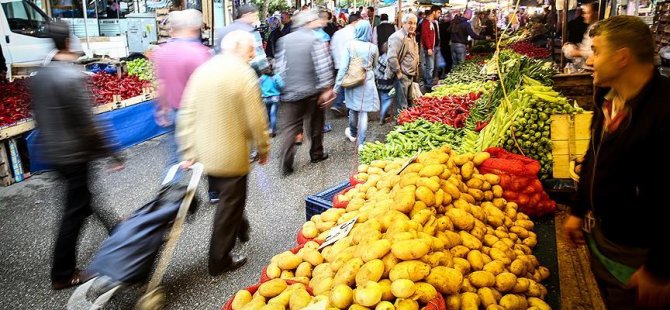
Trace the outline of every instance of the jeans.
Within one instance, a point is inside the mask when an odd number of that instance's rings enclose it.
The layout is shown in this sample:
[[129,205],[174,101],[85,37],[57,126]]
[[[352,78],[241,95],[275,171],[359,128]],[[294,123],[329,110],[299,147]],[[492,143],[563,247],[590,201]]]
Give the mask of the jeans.
[[465,61],[466,49],[466,48],[465,44],[457,43],[452,43],[451,45],[452,59],[452,64],[454,67],[459,64]]
[[80,231],[86,218],[93,213],[91,206],[91,193],[89,189],[89,167],[88,163],[80,163],[60,166],[56,166],[56,170],[60,178],[65,181],[66,200],[54,249],[53,256],[53,263],[51,271],[51,281],[67,281],[74,275],[76,264],[76,246]]
[[[336,94],[336,97],[333,103],[331,108],[335,108],[341,110],[346,110],[345,102],[345,98],[344,91],[341,91]],[[338,72],[337,68],[335,71],[335,75],[333,76],[337,77]]]
[[405,109],[409,106],[410,96],[410,92],[413,80],[413,77],[409,76],[402,75],[401,79],[397,79],[395,83],[396,93],[396,109],[398,113],[403,109]]
[[268,119],[270,123],[271,134],[272,133],[276,133],[276,125],[277,113],[280,101],[280,100],[279,96],[274,96],[270,97],[262,98],[266,106],[268,114]]
[[[378,90],[378,94],[380,99],[381,106],[380,115],[380,122],[384,120],[384,118],[388,116],[389,110],[393,104],[395,100],[395,98],[389,95],[390,90]],[[389,115],[391,116],[395,116],[395,112],[390,112],[394,115]]]
[[236,177],[218,177],[208,176],[209,182],[216,190],[219,194],[219,202],[216,210],[210,243],[209,256],[209,273],[214,276],[219,274],[225,269],[231,265],[232,261],[230,253],[234,248],[238,235],[248,233],[249,227],[249,223],[244,214],[247,191],[247,175]]
[[352,136],[357,136],[358,141],[358,145],[362,145],[365,141],[368,122],[368,112],[349,110],[349,126]]
[[434,66],[435,64],[435,53],[434,55],[435,50],[433,50],[433,55],[429,55],[427,49],[422,48],[421,53],[424,53],[423,60],[424,58],[423,69],[424,83],[427,88],[431,88],[432,86]]

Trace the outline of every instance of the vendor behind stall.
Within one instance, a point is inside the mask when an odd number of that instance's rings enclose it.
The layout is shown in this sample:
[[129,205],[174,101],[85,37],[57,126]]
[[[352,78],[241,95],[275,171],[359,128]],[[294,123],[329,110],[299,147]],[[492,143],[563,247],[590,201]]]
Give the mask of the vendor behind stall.
[[[585,67],[585,62],[593,53],[591,49],[591,42],[592,40],[588,34],[598,20],[597,7],[597,2],[582,4],[582,13],[583,21],[586,25],[587,29],[583,35],[580,43],[576,43],[568,42],[563,46],[563,50],[565,57],[571,60],[576,69],[580,69]],[[574,31],[578,31],[578,21],[573,25]],[[573,40],[577,42],[577,39]]]

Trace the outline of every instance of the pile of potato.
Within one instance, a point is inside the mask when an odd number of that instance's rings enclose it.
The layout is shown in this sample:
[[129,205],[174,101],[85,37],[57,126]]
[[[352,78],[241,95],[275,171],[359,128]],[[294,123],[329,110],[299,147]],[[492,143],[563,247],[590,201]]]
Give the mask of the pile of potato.
[[[534,225],[527,215],[517,211],[517,205],[504,199],[498,175],[478,173],[477,166],[490,157],[488,153],[458,155],[447,146],[422,154],[399,174],[402,163],[395,161],[376,161],[359,167],[358,179],[366,180],[337,199],[349,201],[346,209],[330,209],[306,222],[301,229],[306,238],[314,238],[295,254],[289,251],[275,255],[267,268],[266,276],[274,281],[292,280],[308,286],[315,297],[307,296],[295,285],[290,286],[280,285],[268,295],[260,289],[254,295],[240,291],[233,301],[233,310],[281,308],[295,310],[315,301],[328,300],[328,309],[389,309],[418,310],[442,295],[448,309],[551,309],[543,300],[548,291],[540,282],[549,277],[549,270],[541,265],[531,251],[537,243],[537,236],[532,230]],[[357,217],[356,223],[348,236],[320,250],[317,241],[324,241],[331,227]],[[299,302],[291,302],[294,294],[300,294]]]

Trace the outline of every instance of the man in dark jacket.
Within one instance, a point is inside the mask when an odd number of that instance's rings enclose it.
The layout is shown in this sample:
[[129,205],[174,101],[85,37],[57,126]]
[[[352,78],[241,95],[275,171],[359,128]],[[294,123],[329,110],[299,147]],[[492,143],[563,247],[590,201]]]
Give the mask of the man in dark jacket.
[[481,36],[475,33],[469,21],[472,17],[472,10],[466,9],[464,12],[462,17],[456,16],[452,22],[451,29],[451,46],[453,67],[465,61],[466,47],[468,40],[468,36],[469,36],[476,40],[480,40],[485,39],[485,36]]
[[[106,156],[113,155],[113,148],[106,138],[101,127],[97,124],[92,111],[92,105],[87,89],[84,75],[72,64],[79,56],[69,51],[69,25],[63,22],[52,22],[47,26],[49,35],[53,39],[56,49],[51,60],[31,81],[31,90],[33,101],[34,114],[39,132],[38,140],[45,160],[54,167],[60,177],[66,184],[66,200],[53,255],[53,263],[51,273],[52,288],[58,290],[77,285],[86,279],[76,268],[76,244],[83,222],[93,211],[91,207],[91,194],[88,186],[89,180],[89,166],[91,161]],[[121,169],[124,161],[116,155],[114,169]]]
[[373,43],[377,45],[379,50],[382,50],[382,47],[387,43],[388,39],[396,30],[396,26],[389,22],[388,14],[383,13],[381,16],[381,23],[374,28],[373,39]]
[[[670,242],[667,220],[670,216],[670,210],[664,203],[668,191],[666,183],[656,178],[670,173],[670,167],[662,160],[652,160],[654,154],[668,154],[670,150],[670,107],[667,103],[670,87],[670,79],[661,76],[654,67],[654,42],[648,26],[636,16],[616,16],[597,23],[590,32],[594,54],[586,62],[594,68],[594,83],[599,89],[595,95],[596,106],[591,127],[591,141],[580,177],[577,203],[564,225],[565,238],[578,246],[587,242],[591,255],[591,268],[597,279],[608,309],[667,309],[670,301]],[[587,232],[585,241],[582,229]]]

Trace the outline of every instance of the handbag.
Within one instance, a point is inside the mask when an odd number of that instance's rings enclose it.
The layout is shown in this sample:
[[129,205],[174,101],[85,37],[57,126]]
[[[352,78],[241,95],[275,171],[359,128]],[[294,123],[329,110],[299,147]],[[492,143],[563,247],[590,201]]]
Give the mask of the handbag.
[[[367,73],[367,68],[364,67],[363,62],[363,58],[358,56],[352,56],[349,62],[349,65],[346,72],[341,84],[342,88],[353,88],[361,85],[365,82]],[[351,49],[353,54],[353,47],[352,49]]]

